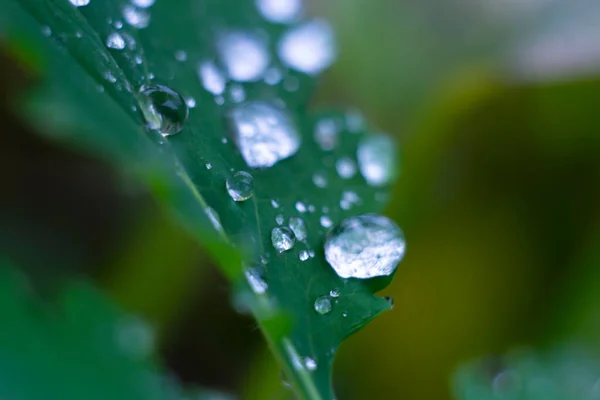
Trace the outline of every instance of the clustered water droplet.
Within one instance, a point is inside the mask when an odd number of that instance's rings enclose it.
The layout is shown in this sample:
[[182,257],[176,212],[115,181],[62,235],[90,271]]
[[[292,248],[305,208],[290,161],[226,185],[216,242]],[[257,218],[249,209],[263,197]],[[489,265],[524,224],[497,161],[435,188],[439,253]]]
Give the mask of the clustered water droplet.
[[169,136],[178,133],[183,127],[188,117],[188,108],[184,100],[180,94],[167,86],[161,85],[143,85],[139,91],[139,95],[140,108],[147,122],[150,129],[159,131],[164,136]]
[[289,228],[285,227],[274,227],[271,232],[271,240],[273,245],[277,252],[281,253],[288,250],[292,249],[295,243],[295,239],[294,234]]
[[295,154],[300,146],[301,138],[293,122],[285,111],[269,103],[261,101],[252,101],[234,108],[230,114],[231,125],[234,131],[235,140],[242,156],[250,168],[266,168]]
[[322,315],[327,314],[332,311],[332,306],[331,299],[330,297],[326,295],[327,296],[322,296],[316,299],[314,303],[314,309],[317,313]]
[[396,269],[398,264],[403,258],[405,250],[405,242],[403,233],[395,223],[386,217],[374,214],[364,214],[347,218],[328,232],[325,241],[325,256],[327,261],[339,276],[343,278],[353,278],[366,279],[381,276],[391,275]]
[[254,190],[254,184],[252,175],[247,172],[243,171],[238,171],[234,175],[226,180],[226,188],[230,196],[234,201],[239,202],[244,201],[248,199],[253,196]]

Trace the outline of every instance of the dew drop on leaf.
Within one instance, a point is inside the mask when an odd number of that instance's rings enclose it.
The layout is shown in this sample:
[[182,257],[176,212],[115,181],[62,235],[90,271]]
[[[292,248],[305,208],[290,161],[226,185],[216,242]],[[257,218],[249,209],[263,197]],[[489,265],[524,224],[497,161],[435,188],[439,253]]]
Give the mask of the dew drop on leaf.
[[272,229],[271,236],[271,240],[274,247],[279,253],[292,249],[295,243],[295,238],[293,232],[289,228],[285,227],[277,227]]
[[340,278],[353,278],[366,279],[381,276],[391,275],[396,269],[398,264],[403,258],[405,250],[405,241],[403,233],[397,225],[387,217],[374,214],[366,214],[347,218],[333,228],[327,233],[325,241],[325,258]]
[[278,215],[277,215],[275,219],[277,224],[279,225],[283,225],[283,224],[285,220],[284,216],[280,214]]
[[199,64],[197,71],[198,75],[203,87],[208,91],[215,95],[220,95],[224,92],[226,83],[226,79],[222,72],[210,61],[206,61]]
[[320,217],[320,225],[324,228],[330,228],[333,224],[333,222],[329,216],[324,215]]
[[115,49],[117,50],[121,50],[125,48],[125,41],[122,36],[118,33],[111,33],[107,38],[106,42],[106,46],[109,48]]
[[361,140],[357,152],[359,167],[361,173],[369,185],[374,186],[382,186],[391,182],[394,177],[396,160],[395,146],[391,138],[383,134],[374,134],[368,136]]
[[292,28],[285,33],[280,42],[278,48],[279,57],[284,64],[293,69],[312,75],[316,74],[320,72],[331,65],[336,56],[336,47],[334,39],[333,31],[329,24],[322,20],[314,20],[302,24]]
[[301,213],[305,213],[307,210],[307,209],[306,205],[302,202],[296,202],[295,205],[296,210]]
[[150,129],[157,130],[164,136],[169,136],[178,133],[183,127],[188,117],[188,108],[183,98],[179,93],[164,85],[143,85],[139,91],[140,95],[139,97],[140,107]]
[[225,68],[230,79],[237,81],[255,81],[261,78],[270,61],[270,56],[266,46],[261,37],[249,32],[228,32],[221,36],[218,41],[218,48],[221,60]]
[[150,23],[150,13],[146,10],[127,5],[123,9],[123,16],[126,22],[131,26],[138,29],[143,29],[148,27]]
[[269,103],[260,101],[254,101],[239,106],[233,109],[230,115],[230,119],[236,143],[241,154],[249,167],[256,168],[264,168],[273,166],[274,164],[295,154],[299,149],[301,140],[296,128],[289,116],[285,111]]
[[339,139],[339,128],[337,125],[335,120],[328,118],[322,119],[316,123],[314,134],[315,141],[318,143],[322,150],[327,151],[333,150],[337,146]]
[[339,297],[340,295],[340,290],[338,289],[334,289],[330,290],[330,297],[335,298]]
[[234,201],[239,202],[244,201],[250,198],[254,193],[254,181],[252,175],[247,172],[243,171],[239,171],[232,176],[226,180],[226,188],[230,196]]
[[303,219],[297,217],[293,217],[289,219],[289,228],[291,229],[295,236],[297,240],[302,241],[306,239],[307,235],[307,231],[306,226]]
[[309,258],[309,254],[308,251],[304,250],[302,250],[299,254],[299,258],[301,261],[305,261]]
[[264,294],[268,289],[268,285],[263,276],[261,272],[258,268],[249,268],[245,270],[245,275],[248,282],[250,286],[254,293],[259,294]]
[[335,167],[338,174],[342,179],[350,179],[355,175],[357,170],[355,162],[349,157],[342,157],[336,161]]
[[302,3],[301,0],[256,0],[256,4],[257,8],[264,18],[269,21],[275,23],[289,23],[296,19],[300,15]]
[[155,0],[132,0],[132,3],[136,6],[142,8],[147,8],[152,6],[155,2]]
[[318,298],[317,298],[314,303],[314,310],[318,313],[322,315],[326,314],[330,312],[332,308],[331,300],[329,296],[323,296]]
[[314,359],[310,357],[306,357],[304,360],[304,364],[307,370],[309,371],[313,371],[317,369],[317,364],[315,360]]
[[327,187],[327,178],[321,173],[315,173],[312,178],[314,185],[320,188],[324,188]]
[[87,6],[90,2],[90,0],[69,0],[72,5],[76,7],[78,7]]

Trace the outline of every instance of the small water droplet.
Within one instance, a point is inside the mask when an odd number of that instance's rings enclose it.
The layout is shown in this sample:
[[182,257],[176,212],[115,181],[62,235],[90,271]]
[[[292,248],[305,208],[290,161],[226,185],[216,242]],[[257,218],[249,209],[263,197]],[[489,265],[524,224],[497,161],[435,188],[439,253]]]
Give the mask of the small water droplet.
[[300,83],[298,79],[294,76],[289,76],[287,77],[286,77],[283,83],[283,88],[288,92],[294,92],[298,90],[300,86]]
[[285,221],[285,219],[283,215],[279,214],[280,215],[277,215],[275,219],[277,224],[282,226]]
[[143,62],[143,57],[142,59],[141,55],[137,55],[134,57],[134,61],[137,65],[141,65]]
[[268,289],[268,285],[264,278],[262,273],[259,268],[249,268],[245,270],[245,275],[248,282],[250,286],[254,293],[259,294],[264,294]]
[[223,105],[225,102],[225,100],[223,96],[219,95],[220,96],[215,96],[215,103],[218,105]]
[[396,269],[398,264],[403,258],[405,250],[405,242],[403,233],[395,223],[386,217],[374,214],[366,214],[347,218],[330,230],[326,236],[325,243],[325,258],[338,275],[343,278],[354,278],[365,279],[374,277],[391,275]]
[[175,59],[180,62],[185,62],[187,59],[187,54],[185,51],[181,50],[177,50],[174,54]]
[[247,172],[243,171],[238,171],[234,175],[226,180],[226,187],[228,192],[230,196],[234,201],[239,202],[244,201],[250,198],[254,193],[254,184],[252,175]]
[[136,6],[142,8],[146,8],[150,7],[154,4],[156,0],[132,0],[132,3]]
[[312,358],[310,357],[306,357],[304,360],[304,362],[305,366],[308,371],[313,371],[317,369],[317,365],[316,361]]
[[238,84],[232,84],[229,89],[229,98],[230,96],[232,102],[236,103],[240,103],[244,101],[246,98],[246,94],[243,86],[242,86]]
[[338,289],[334,289],[330,290],[330,297],[335,298],[339,297],[340,295],[340,290]]
[[122,29],[123,25],[122,21],[118,20],[116,22],[115,20],[114,27],[119,30]]
[[369,185],[374,186],[382,186],[388,184],[395,176],[396,153],[394,144],[391,138],[382,134],[374,134],[368,136],[361,140],[357,152],[359,167],[361,173]]
[[260,259],[261,264],[265,265],[269,263],[268,255],[262,255],[261,254]]
[[186,104],[188,107],[189,108],[195,108],[196,106],[196,100],[194,98],[190,97],[186,99]]
[[148,27],[150,23],[150,13],[146,10],[135,7],[130,5],[123,6],[123,16],[128,25],[138,29],[143,29]]
[[317,298],[314,303],[314,310],[318,313],[322,315],[326,314],[330,312],[332,308],[331,300],[329,296],[323,296],[318,298]]
[[279,204],[275,199],[272,199],[271,202],[272,207],[276,209],[279,208],[280,205]]
[[323,173],[315,173],[312,178],[314,185],[320,188],[324,188],[327,187],[327,180]]
[[306,239],[307,235],[307,230],[304,221],[300,218],[297,217],[293,217],[289,219],[289,224],[288,224],[290,228],[293,232],[297,240],[302,241]]
[[273,166],[274,164],[295,154],[300,147],[301,139],[295,126],[285,111],[265,102],[258,101],[247,103],[233,109],[230,115],[231,124],[235,134],[236,143],[242,156],[250,168],[264,168]]
[[206,61],[199,64],[197,71],[200,80],[204,88],[215,95],[220,95],[225,91],[226,81],[225,77],[217,67],[210,61]]
[[108,82],[112,83],[116,83],[117,80],[115,76],[110,71],[106,71],[103,76]]
[[90,2],[90,0],[70,0],[70,3],[76,7],[78,7],[87,6]]
[[310,213],[314,213],[316,211],[316,207],[312,204],[308,205],[308,210]]
[[327,118],[319,120],[315,126],[314,137],[316,142],[318,143],[322,150],[327,151],[333,150],[337,146],[339,138],[339,129],[335,120]]
[[278,54],[283,63],[289,67],[308,74],[316,74],[331,65],[336,56],[336,47],[334,39],[333,31],[329,24],[322,20],[313,20],[294,27],[287,31],[283,36],[278,46]]
[[384,298],[389,304],[391,309],[392,308],[394,307],[394,301],[392,297],[390,296],[385,296]]
[[124,49],[125,47],[125,41],[122,36],[118,33],[111,33],[107,38],[106,42],[106,46],[113,49],[120,50]]
[[293,232],[289,228],[285,227],[277,227],[272,229],[271,236],[271,240],[274,247],[279,253],[292,249],[295,243],[295,238]]
[[306,205],[302,202],[298,201],[300,202],[296,202],[295,205],[296,210],[301,213],[305,213],[307,210]]
[[338,159],[335,164],[338,175],[343,179],[349,179],[353,177],[357,172],[357,168],[355,162],[349,157],[343,157]]
[[281,81],[282,77],[282,72],[277,68],[270,68],[265,72],[264,77],[265,83],[272,86],[277,84]]
[[116,330],[116,340],[122,350],[126,352],[129,357],[136,359],[147,359],[152,353],[155,346],[155,336],[153,330],[141,319],[133,317],[129,317],[117,323]]
[[50,27],[48,26],[42,26],[41,31],[42,29],[42,34],[47,37],[51,36],[52,32]]
[[315,257],[315,252],[313,250],[309,250],[309,255],[312,259],[313,258]]
[[143,85],[140,89],[139,94],[140,106],[146,120],[150,129],[157,130],[164,136],[168,136],[178,133],[183,128],[184,124],[188,117],[188,109],[186,104],[181,95],[168,87],[163,85]]
[[340,207],[344,210],[348,210],[354,205],[360,202],[360,198],[359,197],[355,192],[346,190],[342,192],[342,194],[340,202]]
[[309,254],[306,250],[302,250],[299,254],[299,258],[301,261],[305,261],[309,258]]
[[221,59],[230,79],[238,81],[253,81],[257,80],[262,76],[270,61],[270,56],[265,43],[257,35],[246,32],[229,32],[221,36],[218,41],[218,48]]
[[342,315],[343,317],[347,317],[348,314],[345,312],[343,312]]
[[320,225],[324,228],[330,228],[333,224],[333,222],[329,216],[324,215],[320,217]]
[[210,163],[206,163],[205,166],[207,170],[211,170],[212,168],[212,164]]
[[301,0],[256,0],[256,5],[259,11],[266,20],[276,23],[287,23],[291,22],[297,18],[301,12],[302,4]]

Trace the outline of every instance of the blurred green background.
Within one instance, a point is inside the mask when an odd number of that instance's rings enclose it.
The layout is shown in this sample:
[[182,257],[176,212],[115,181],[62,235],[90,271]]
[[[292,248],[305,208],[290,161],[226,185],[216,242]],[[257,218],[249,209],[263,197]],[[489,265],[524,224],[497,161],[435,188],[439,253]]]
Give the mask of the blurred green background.
[[[600,350],[600,7],[597,2],[517,1],[408,1],[335,0],[309,3],[310,13],[330,19],[339,39],[339,60],[323,78],[313,103],[357,107],[384,132],[397,136],[402,156],[400,178],[387,212],[406,231],[408,250],[391,286],[380,294],[394,297],[396,307],[344,343],[335,364],[335,384],[340,399],[450,399],[450,375],[463,361],[526,344],[543,348],[565,340],[577,340],[594,352]],[[231,308],[229,288],[223,276],[189,235],[168,217],[140,185],[97,161],[43,141],[6,115],[12,135],[3,136],[0,151],[0,179],[2,183],[0,252],[31,271],[40,290],[54,291],[61,275],[87,275],[99,283],[124,309],[146,318],[157,331],[161,354],[169,368],[183,380],[233,393],[245,400],[291,398],[253,320]],[[63,265],[61,270],[48,270],[47,265]]]

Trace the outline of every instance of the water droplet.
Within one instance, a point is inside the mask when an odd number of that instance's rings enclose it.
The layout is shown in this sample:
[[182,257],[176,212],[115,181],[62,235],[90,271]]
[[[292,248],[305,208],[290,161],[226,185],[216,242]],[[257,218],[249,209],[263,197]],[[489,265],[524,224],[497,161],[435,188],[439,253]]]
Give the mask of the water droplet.
[[335,165],[338,175],[343,179],[349,179],[353,177],[356,173],[357,169],[355,162],[349,157],[343,157],[338,159]]
[[365,129],[365,120],[363,115],[357,110],[349,110],[346,114],[346,128],[348,132],[353,133],[359,133]]
[[357,151],[357,155],[360,171],[363,176],[369,185],[374,186],[382,186],[388,184],[394,178],[395,172],[396,155],[394,143],[391,138],[383,134],[374,134],[368,136],[361,140]]
[[307,235],[307,231],[306,226],[304,222],[301,218],[295,217],[293,217],[289,219],[289,224],[288,224],[290,228],[293,232],[298,241],[302,241],[306,239]]
[[42,34],[47,37],[51,36],[52,32],[50,27],[48,26],[44,26],[40,29],[42,30]]
[[217,67],[210,61],[206,61],[199,64],[197,71],[200,80],[204,88],[215,95],[220,95],[224,92],[226,83],[225,77]]
[[256,168],[264,168],[273,166],[274,164],[295,154],[300,147],[301,139],[293,123],[285,111],[265,102],[256,101],[247,103],[236,108],[231,112],[230,117],[238,148],[249,167]]
[[300,83],[298,79],[294,76],[290,76],[286,77],[283,83],[283,87],[286,91],[290,92],[294,92],[298,90],[300,86]]
[[187,54],[185,51],[181,50],[177,50],[174,54],[175,59],[180,62],[183,62],[187,60]]
[[327,180],[323,173],[315,173],[312,178],[314,185],[320,188],[325,188],[327,185]]
[[116,21],[115,21],[114,25],[116,29],[122,29],[123,25],[122,21],[118,20]]
[[317,298],[314,303],[314,308],[316,312],[322,315],[326,314],[330,312],[332,308],[331,300],[329,296],[323,296],[318,298]]
[[194,98],[190,97],[186,99],[186,104],[188,107],[189,108],[195,108],[196,106],[196,100]]
[[141,55],[137,55],[134,57],[134,61],[137,65],[141,65],[143,62],[143,57],[142,59]]
[[298,17],[301,11],[302,4],[301,0],[256,0],[256,5],[259,11],[266,20],[276,23],[290,23]]
[[240,103],[244,101],[246,98],[246,94],[243,86],[242,86],[238,84],[232,84],[229,89],[229,98],[230,96],[232,102],[236,103]]
[[248,282],[250,286],[254,293],[259,294],[264,294],[268,289],[268,285],[264,278],[262,273],[260,269],[256,268],[249,268],[245,270],[245,275]]
[[345,312],[343,312],[342,315],[343,317],[347,317],[348,314]]
[[313,371],[317,369],[317,364],[315,360],[314,359],[310,357],[306,357],[304,360],[304,364],[307,370],[309,371]]
[[115,76],[110,71],[106,71],[103,76],[104,76],[105,79],[111,83],[116,83],[117,80]]
[[333,150],[337,145],[339,138],[339,129],[335,120],[327,118],[328,119],[322,119],[318,121],[315,127],[314,136],[316,142],[318,143],[322,150],[327,151]]
[[281,81],[282,77],[282,72],[277,68],[270,68],[265,72],[264,77],[265,83],[272,86],[277,84]]
[[226,180],[226,187],[229,194],[232,199],[237,202],[244,201],[250,198],[254,193],[254,184],[252,175],[247,172],[243,171],[238,171],[233,176]]
[[311,213],[314,213],[316,211],[316,207],[312,204],[311,203],[308,207],[308,211]]
[[280,215],[277,215],[275,219],[277,224],[282,226],[285,221],[285,219],[283,215],[279,214]]
[[305,213],[307,210],[306,205],[303,203],[299,201],[300,202],[296,202],[295,205],[296,210],[301,213]]
[[133,317],[129,317],[117,323],[116,330],[116,340],[119,345],[127,354],[129,356],[136,359],[144,359],[149,357],[153,352],[155,345],[155,336],[153,330],[141,319]]
[[340,202],[340,207],[344,210],[349,210],[353,205],[358,203],[360,202],[360,198],[355,192],[345,190],[347,191],[342,192],[342,194]]
[[299,254],[299,258],[301,261],[305,261],[309,258],[309,254],[306,250],[302,250]]
[[106,46],[113,49],[121,50],[125,48],[125,42],[122,36],[118,33],[111,33],[107,38],[106,42]]
[[155,2],[155,0],[132,0],[132,3],[136,6],[142,8],[147,8],[152,6]]
[[271,236],[271,240],[274,247],[279,253],[292,249],[295,243],[295,238],[293,232],[289,228],[285,227],[277,227],[272,229]]
[[138,29],[143,29],[148,27],[150,23],[150,13],[146,10],[134,7],[135,6],[127,5],[123,8],[123,16],[126,22],[131,26]]
[[275,199],[272,199],[271,202],[272,207],[276,209],[279,208],[280,205],[279,204]]
[[322,20],[314,20],[302,24],[290,29],[285,33],[280,42],[278,48],[278,54],[283,63],[289,67],[308,74],[316,74],[331,65],[336,56],[336,48],[332,29],[328,23]]
[[210,163],[206,163],[205,166],[207,170],[213,169],[212,168],[212,164]]
[[329,216],[324,215],[320,217],[320,225],[325,228],[330,228],[333,224],[333,222]]
[[78,7],[87,6],[90,2],[90,0],[70,0],[70,3],[76,7]]
[[396,269],[398,264],[403,258],[405,250],[405,241],[403,233],[395,223],[386,217],[374,214],[366,214],[345,219],[329,231],[325,240],[325,258],[338,275],[343,278],[354,278],[365,279],[374,277],[391,275]]
[[218,48],[221,60],[224,65],[228,75],[232,80],[241,81],[253,81],[257,80],[262,76],[270,61],[270,56],[265,43],[256,35],[245,32],[230,32],[221,36],[218,41]]
[[389,304],[391,309],[392,308],[394,307],[394,301],[392,297],[390,296],[385,296],[384,298]]
[[182,129],[184,124],[188,117],[188,109],[186,104],[181,95],[168,87],[163,85],[143,85],[140,89],[140,93],[139,100],[141,109],[150,129],[157,130],[164,136],[168,136],[178,133]]

